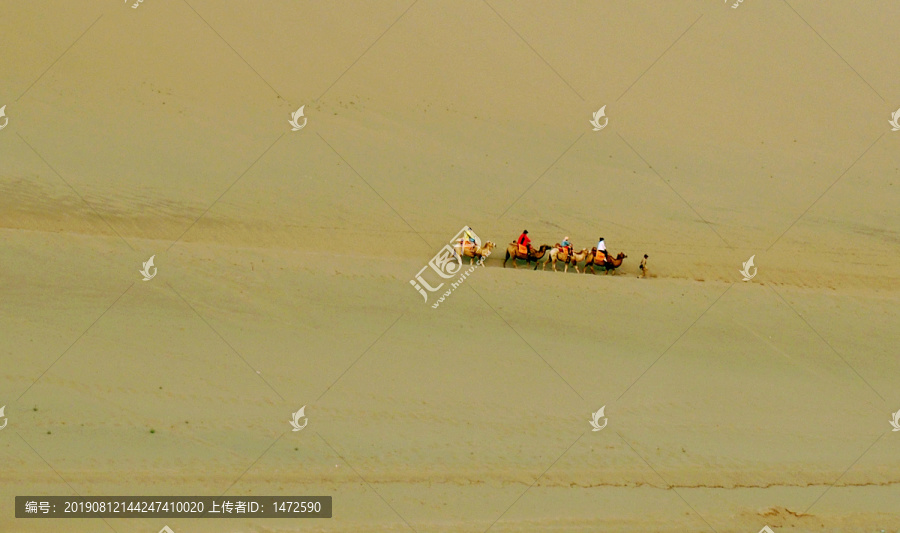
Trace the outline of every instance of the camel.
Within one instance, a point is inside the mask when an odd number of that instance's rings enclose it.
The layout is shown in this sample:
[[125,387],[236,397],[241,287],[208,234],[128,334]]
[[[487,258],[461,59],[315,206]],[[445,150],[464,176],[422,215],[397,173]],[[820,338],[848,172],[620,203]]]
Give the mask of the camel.
[[536,264],[535,269],[537,268],[537,261],[542,258],[550,247],[550,245],[542,244],[538,250],[531,249],[530,253],[526,256],[518,253],[518,245],[514,242],[509,244],[503,266],[506,267],[506,262],[512,258],[514,266],[517,268],[517,260],[519,259],[526,260],[526,266],[530,264],[533,260]]
[[573,253],[568,262],[575,268],[576,273],[579,273],[578,267],[578,263],[585,260],[592,252],[586,249],[581,250],[583,251]]
[[466,257],[470,257],[470,265],[474,264],[476,258],[480,260],[490,255],[495,245],[493,242],[489,241],[482,246],[477,246],[467,245],[462,251],[460,243],[454,244],[454,249],[456,253]]
[[[546,264],[552,262],[553,270],[557,272],[556,264],[558,260],[565,264],[564,272],[567,272],[570,260],[572,260],[572,255],[577,257],[580,253],[581,257],[577,260],[583,260],[586,253],[587,253],[587,248],[583,249],[579,252],[575,252],[570,256],[566,248],[564,248],[557,244],[554,248],[550,249],[548,253],[548,258],[543,262],[542,270],[545,270]],[[577,273],[577,263],[576,261],[575,266]]]
[[627,255],[621,252],[614,258],[611,258],[607,255],[605,260],[601,254],[598,254],[596,248],[592,248],[591,252],[587,255],[584,273],[587,273],[588,268],[590,268],[592,274],[595,274],[594,269],[594,265],[604,267],[607,274],[612,270],[615,275],[615,269],[619,267],[627,256]]

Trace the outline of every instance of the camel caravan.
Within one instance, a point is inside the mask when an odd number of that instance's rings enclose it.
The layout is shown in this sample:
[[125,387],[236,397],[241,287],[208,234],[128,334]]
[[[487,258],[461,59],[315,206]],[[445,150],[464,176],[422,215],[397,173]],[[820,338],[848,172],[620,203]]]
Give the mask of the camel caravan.
[[[549,262],[556,272],[558,262],[564,264],[564,272],[567,272],[570,265],[579,273],[579,263],[583,263],[583,272],[595,274],[595,267],[601,269],[606,273],[616,274],[616,270],[621,266],[627,255],[621,252],[614,256],[607,250],[604,238],[599,239],[597,245],[589,249],[585,248],[576,252],[566,236],[562,243],[557,243],[553,246],[543,244],[537,249],[532,248],[527,229],[516,240],[508,245],[503,264],[504,268],[511,259],[514,267],[518,269],[518,261],[525,261],[527,267],[531,262],[535,262],[534,271],[540,264],[544,270]],[[645,255],[640,265],[641,277],[646,276],[646,261],[649,256]]]
[[[537,249],[533,248],[526,229],[515,241],[509,243],[503,263],[504,268],[511,259],[514,267],[518,268],[518,261],[525,261],[526,267],[535,262],[534,271],[540,265],[544,271],[550,263],[554,271],[558,271],[556,263],[561,263],[566,273],[570,264],[577,273],[596,273],[596,269],[615,274],[627,256],[624,252],[620,252],[614,256],[607,250],[604,238],[599,239],[597,245],[590,249],[584,248],[576,252],[568,237],[553,246],[542,244]],[[472,266],[476,261],[481,265],[492,252],[496,244],[488,240],[483,245],[469,226],[465,226],[452,243],[452,248],[461,265],[462,258],[468,257]],[[645,253],[639,267],[640,271],[639,277],[647,277],[647,257]],[[581,263],[583,270],[578,270]]]

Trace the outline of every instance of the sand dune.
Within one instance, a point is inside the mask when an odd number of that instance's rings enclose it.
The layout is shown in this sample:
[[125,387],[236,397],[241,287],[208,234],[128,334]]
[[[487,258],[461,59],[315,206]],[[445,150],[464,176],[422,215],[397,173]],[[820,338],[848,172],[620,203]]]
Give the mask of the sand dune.
[[[885,1],[863,6],[758,0],[617,5],[603,2],[450,2],[308,3],[145,0],[136,7],[98,2],[5,5],[0,100],[9,122],[0,132],[0,264],[2,268],[0,401],[9,423],[0,433],[0,531],[197,531],[639,532],[878,531],[900,531],[897,437],[888,422],[900,405],[897,392],[900,135],[887,124],[900,101],[891,51],[898,49],[897,5]],[[224,495],[330,495],[335,503],[332,519],[15,519],[15,495]],[[611,251],[629,255],[616,276],[502,268],[505,248],[526,227],[536,246],[571,238],[578,250],[605,236]],[[408,282],[466,224],[499,248],[435,309]],[[291,432],[290,415],[305,404],[309,427]],[[594,132],[588,120],[604,104],[609,126]],[[591,432],[590,416],[603,405],[608,426]],[[138,272],[152,254],[159,274],[146,282]],[[758,275],[746,283],[738,270],[753,255]],[[308,123],[294,132],[287,120],[302,105]],[[649,278],[636,277],[642,254],[649,254]]]

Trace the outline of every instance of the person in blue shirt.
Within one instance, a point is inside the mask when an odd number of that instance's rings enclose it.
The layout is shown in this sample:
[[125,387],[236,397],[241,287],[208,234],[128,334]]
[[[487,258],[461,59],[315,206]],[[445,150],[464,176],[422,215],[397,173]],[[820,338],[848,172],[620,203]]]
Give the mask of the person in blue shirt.
[[568,236],[566,236],[561,243],[561,247],[566,249],[568,255],[571,255],[573,251],[573,247],[570,241]]

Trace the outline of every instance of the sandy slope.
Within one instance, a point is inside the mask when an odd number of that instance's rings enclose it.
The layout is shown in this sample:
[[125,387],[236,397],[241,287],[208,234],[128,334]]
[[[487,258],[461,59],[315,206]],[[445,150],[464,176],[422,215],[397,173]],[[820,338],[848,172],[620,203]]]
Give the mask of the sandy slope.
[[[147,0],[136,9],[97,2],[5,5],[8,30],[0,38],[5,75],[0,86],[10,123],[0,134],[0,400],[10,421],[0,437],[0,531],[94,531],[110,528],[99,520],[27,521],[12,518],[13,496],[24,494],[332,494],[336,513],[331,521],[110,519],[114,530],[156,532],[166,523],[177,532],[410,531],[756,532],[767,524],[779,531],[897,531],[900,525],[897,437],[886,421],[900,406],[897,392],[900,136],[885,123],[900,96],[889,56],[898,46],[896,6],[885,1],[863,8],[747,0],[737,9],[694,2],[618,6],[599,3],[448,2],[315,4],[214,2],[166,3]],[[570,236],[579,249],[605,236],[611,249],[629,254],[618,277],[502,268],[503,247],[525,227],[538,245]],[[501,248],[436,310],[424,302],[408,282],[464,223]],[[587,119],[604,103],[611,123],[593,133]],[[305,404],[310,426],[291,433],[289,415]],[[291,133],[286,118],[304,104],[308,127]],[[609,426],[590,432],[589,415],[605,404]],[[137,270],[154,253],[159,275],[144,283]],[[745,284],[737,270],[753,254],[759,275]],[[636,279],[642,254],[650,254],[651,278]]]

